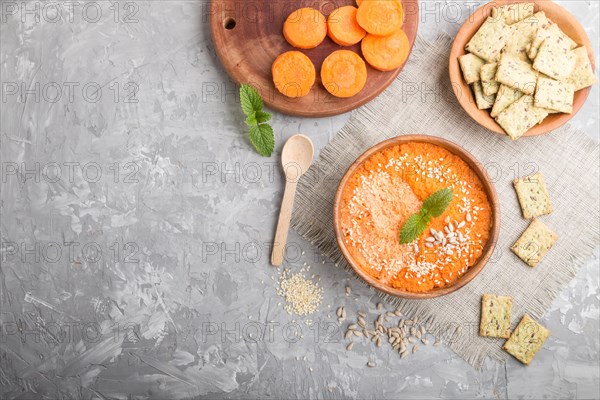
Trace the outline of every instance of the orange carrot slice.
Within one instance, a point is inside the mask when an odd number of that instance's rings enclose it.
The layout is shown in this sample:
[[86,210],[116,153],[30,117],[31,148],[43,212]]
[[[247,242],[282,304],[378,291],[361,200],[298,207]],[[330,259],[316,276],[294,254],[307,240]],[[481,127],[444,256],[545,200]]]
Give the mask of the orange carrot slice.
[[303,49],[310,49],[318,46],[324,39],[327,34],[327,25],[325,17],[317,10],[309,7],[301,8],[293,12],[289,15],[284,23],[283,30],[283,34],[286,39],[292,46]]
[[408,39],[404,31],[400,30],[391,35],[384,37],[368,34],[366,35],[361,44],[363,56],[368,63],[374,68],[383,71],[389,71],[400,67],[406,60],[409,54],[410,46]]
[[298,51],[288,51],[278,56],[272,65],[272,71],[273,81],[277,89],[286,96],[292,98],[301,97],[307,95],[315,82],[316,74],[315,68],[311,60],[305,55]]
[[401,2],[393,0],[365,0],[360,3],[356,17],[359,25],[369,33],[380,36],[385,36],[390,35],[398,30],[402,27],[403,19],[403,12]]
[[357,9],[352,6],[345,6],[336,9],[330,14],[327,20],[328,30],[329,37],[336,43],[342,46],[351,46],[359,42],[366,35],[366,31],[360,26],[356,20]]
[[353,96],[360,92],[366,83],[367,75],[366,65],[362,58],[354,52],[347,50],[337,50],[330,54],[323,62],[321,69],[321,79],[324,86],[328,92],[335,96],[344,98]]

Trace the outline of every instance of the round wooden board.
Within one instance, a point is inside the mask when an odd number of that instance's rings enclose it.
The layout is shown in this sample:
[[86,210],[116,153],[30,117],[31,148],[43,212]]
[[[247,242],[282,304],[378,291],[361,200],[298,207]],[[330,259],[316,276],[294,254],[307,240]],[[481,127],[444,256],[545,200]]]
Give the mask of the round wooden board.
[[[291,12],[302,7],[312,7],[320,10],[326,17],[336,8],[346,5],[357,5],[353,0],[330,0],[325,2],[302,0],[276,0],[251,2],[246,0],[212,0],[210,14],[211,31],[215,50],[228,74],[235,82],[251,84],[258,90],[269,107],[286,114],[310,117],[322,117],[340,114],[354,109],[370,101],[384,90],[399,74],[404,65],[395,70],[386,72],[378,71],[368,66],[368,77],[365,87],[356,95],[350,98],[337,98],[328,93],[321,84],[319,71],[323,61],[331,52],[341,49],[350,49],[362,56],[359,44],[347,47],[338,46],[328,37],[316,48],[308,50],[300,50],[310,58],[314,64],[317,72],[317,79],[309,94],[300,98],[288,98],[277,91],[272,81],[271,66],[276,57],[285,51],[296,50],[284,38],[282,32],[283,23]],[[404,15],[403,29],[407,36],[412,50],[418,27],[418,0],[402,0]]]
[[[574,16],[562,7],[552,1],[544,0],[495,0],[477,9],[465,22],[458,32],[451,48],[449,59],[449,73],[452,86],[459,102],[465,111],[476,121],[484,127],[499,134],[506,135],[504,131],[490,115],[490,110],[478,110],[474,96],[468,84],[464,81],[457,58],[465,53],[464,47],[491,13],[493,7],[522,2],[534,2],[534,12],[543,11],[549,19],[556,23],[565,34],[575,41],[578,45],[586,47],[592,67],[595,71],[595,63],[593,49],[585,31]],[[539,124],[527,131],[523,136],[535,136],[545,134],[565,124],[579,111],[585,102],[592,88],[588,87],[575,92],[573,103],[573,112],[569,114],[562,113],[552,114],[547,117]]]

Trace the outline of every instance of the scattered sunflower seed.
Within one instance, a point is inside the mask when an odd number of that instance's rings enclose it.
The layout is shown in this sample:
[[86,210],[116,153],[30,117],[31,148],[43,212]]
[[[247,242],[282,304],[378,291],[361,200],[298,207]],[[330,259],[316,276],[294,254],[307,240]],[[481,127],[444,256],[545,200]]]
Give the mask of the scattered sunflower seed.
[[346,350],[351,351],[353,349],[354,343],[355,342],[351,342],[346,346]]
[[368,363],[367,361],[367,366],[371,368],[375,367],[376,365],[374,362],[370,361]]

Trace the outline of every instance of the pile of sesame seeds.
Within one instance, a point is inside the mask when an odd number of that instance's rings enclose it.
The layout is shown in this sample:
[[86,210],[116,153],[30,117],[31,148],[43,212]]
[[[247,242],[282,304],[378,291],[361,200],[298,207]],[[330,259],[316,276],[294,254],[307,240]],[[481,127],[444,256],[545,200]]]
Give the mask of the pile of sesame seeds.
[[289,269],[285,269],[280,275],[279,286],[277,294],[285,299],[285,304],[284,308],[288,314],[296,314],[301,316],[305,316],[314,313],[318,308],[321,303],[323,294],[323,289],[315,282],[304,277],[304,268],[297,273],[292,273]]

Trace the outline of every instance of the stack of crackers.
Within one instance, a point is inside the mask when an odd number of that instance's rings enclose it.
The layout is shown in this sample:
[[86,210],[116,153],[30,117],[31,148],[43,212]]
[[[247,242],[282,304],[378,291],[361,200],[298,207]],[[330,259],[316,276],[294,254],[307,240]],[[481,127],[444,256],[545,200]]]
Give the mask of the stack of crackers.
[[586,47],[580,46],[567,35],[541,11],[534,13],[534,3],[516,3],[493,8],[492,13],[466,45],[465,49],[468,53],[458,58],[465,81],[472,86],[478,109],[491,109],[491,115],[512,139],[516,140],[531,128],[540,123],[551,113],[572,113],[574,93],[594,84],[596,80],[590,61]]

